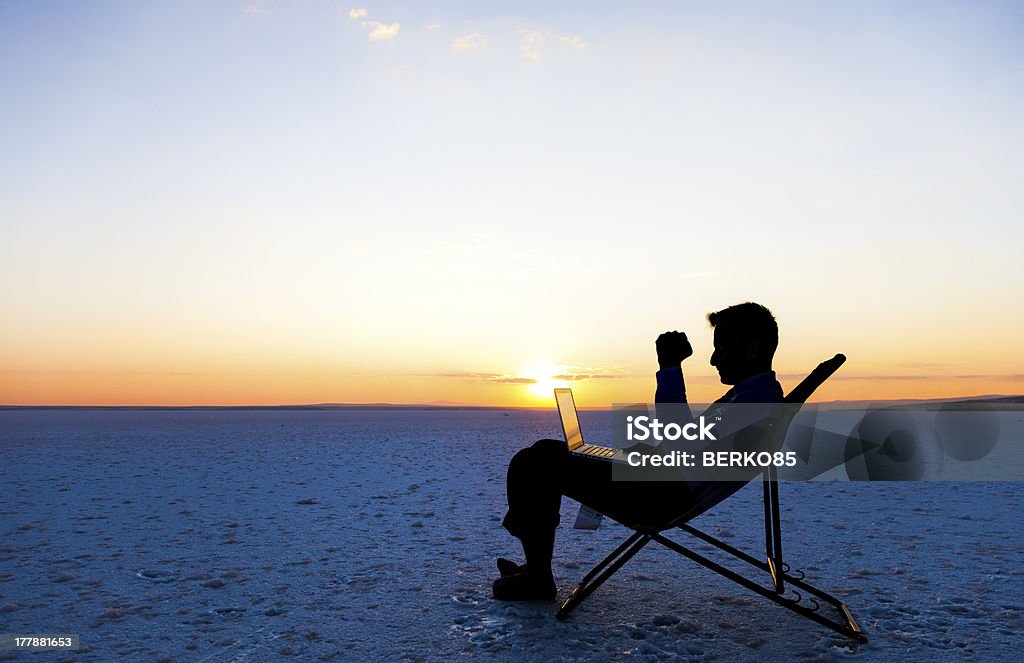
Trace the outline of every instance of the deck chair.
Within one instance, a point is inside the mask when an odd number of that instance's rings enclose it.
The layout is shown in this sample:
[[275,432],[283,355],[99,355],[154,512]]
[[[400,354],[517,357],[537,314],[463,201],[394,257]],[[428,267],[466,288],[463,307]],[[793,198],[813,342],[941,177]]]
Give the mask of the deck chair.
[[[803,572],[793,570],[783,561],[778,478],[776,468],[771,466],[762,472],[766,560],[761,560],[689,525],[690,513],[683,513],[663,526],[655,528],[626,525],[634,532],[618,547],[588,573],[573,590],[555,615],[564,620],[585,599],[650,542],[654,541],[686,557],[803,617],[810,619],[858,642],[866,642],[867,638],[850,611],[842,601],[805,581]],[[845,356],[838,354],[831,359],[823,362],[784,398],[784,402],[796,405],[776,427],[774,434],[782,436],[777,440],[780,447],[791,421],[799,408],[825,380],[829,378],[845,361]],[[665,533],[675,528],[767,574],[765,580],[770,576],[770,586],[753,580],[667,537]],[[822,613],[819,600],[835,609],[836,616],[832,617]],[[786,596],[787,584],[792,587],[794,596]],[[806,604],[800,591],[809,595]]]

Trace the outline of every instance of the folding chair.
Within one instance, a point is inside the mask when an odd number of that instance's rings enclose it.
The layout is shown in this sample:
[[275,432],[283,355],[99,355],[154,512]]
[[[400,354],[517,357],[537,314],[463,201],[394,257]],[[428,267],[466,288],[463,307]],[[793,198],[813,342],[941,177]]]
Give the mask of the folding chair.
[[[656,542],[796,613],[860,642],[868,639],[843,601],[805,582],[803,572],[792,570],[783,560],[777,468],[770,466],[762,472],[766,561],[761,560],[687,524],[689,513],[682,514],[660,528],[626,526],[634,531],[626,540],[587,574],[574,589],[555,615],[563,620],[586,598],[651,541]],[[666,531],[678,529],[770,575],[772,582],[770,587],[754,581],[665,536]],[[773,433],[781,436],[776,447],[781,446],[790,422],[801,404],[846,361],[845,355],[838,355],[822,363],[785,397],[784,402],[797,405]],[[786,597],[786,583],[813,596],[806,605],[799,591],[794,590],[795,597]],[[815,599],[819,599],[835,608],[838,618],[831,618],[820,612],[822,605]]]

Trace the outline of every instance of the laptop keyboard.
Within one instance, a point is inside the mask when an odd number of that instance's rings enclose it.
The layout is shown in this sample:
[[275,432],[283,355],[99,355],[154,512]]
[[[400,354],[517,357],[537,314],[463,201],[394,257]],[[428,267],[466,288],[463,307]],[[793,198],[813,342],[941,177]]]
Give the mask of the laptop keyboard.
[[584,444],[577,449],[576,452],[588,455],[605,458],[613,456],[615,454],[616,450],[612,448],[588,444]]

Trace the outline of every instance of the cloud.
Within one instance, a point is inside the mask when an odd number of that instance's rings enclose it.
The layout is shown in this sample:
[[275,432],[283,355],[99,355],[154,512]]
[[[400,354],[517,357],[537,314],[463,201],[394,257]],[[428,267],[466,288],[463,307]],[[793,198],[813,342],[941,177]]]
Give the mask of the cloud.
[[464,53],[473,51],[481,48],[487,44],[486,39],[480,33],[474,33],[467,35],[454,38],[451,44],[451,50],[455,53]]
[[250,14],[263,14],[267,13],[266,8],[261,5],[259,1],[254,1],[247,4],[242,9],[243,13]]
[[544,39],[542,33],[534,31],[527,31],[523,30],[524,35],[520,43],[520,53],[525,59],[532,60],[539,60],[540,58]]
[[389,40],[398,36],[400,28],[399,23],[384,24],[377,21],[367,21],[362,23],[362,25],[371,29],[368,38],[371,41]]
[[535,61],[540,59],[545,46],[549,44],[576,49],[583,49],[587,45],[582,37],[571,35],[561,35],[548,31],[521,29],[519,31],[522,36],[519,48],[523,58]]
[[[541,380],[535,378],[504,373],[470,372],[459,372],[433,373],[425,377],[466,379],[505,384],[535,384]],[[637,377],[619,372],[615,372],[615,368],[596,368],[590,367],[575,369],[563,366],[566,371],[562,374],[549,376],[553,380],[569,382],[576,382],[590,380],[600,380]]]
[[590,380],[613,379],[617,379],[626,376],[607,373],[566,373],[564,374],[556,375],[552,376],[552,379],[562,381],[579,381]]
[[573,36],[553,35],[560,44],[574,48],[581,49],[586,47],[586,43],[580,36]]
[[533,378],[515,376],[506,374],[475,372],[456,372],[454,373],[442,373],[432,374],[427,377],[440,377],[470,379],[485,381],[494,383],[509,384],[533,384],[538,381]]
[[633,378],[647,376],[647,372],[641,373],[635,373],[626,371],[619,365],[597,366],[562,366],[563,374],[552,376],[556,380],[571,381],[617,379],[626,378]]
[[434,21],[427,24],[425,28],[429,31],[438,30],[443,24],[438,21]]
[[[387,24],[374,20],[360,22],[362,26],[370,29],[368,36],[369,41],[380,41],[393,39],[398,36],[400,29],[400,25],[396,23]],[[364,8],[352,8],[348,13],[350,19],[357,20],[368,16],[368,11]]]
[[[833,376],[829,380],[846,381],[931,381],[954,380],[1020,381],[1024,381],[1024,374],[957,374],[951,375],[929,374],[892,374],[870,375],[840,375]],[[778,375],[783,379],[802,379],[807,375],[798,373],[784,373]]]

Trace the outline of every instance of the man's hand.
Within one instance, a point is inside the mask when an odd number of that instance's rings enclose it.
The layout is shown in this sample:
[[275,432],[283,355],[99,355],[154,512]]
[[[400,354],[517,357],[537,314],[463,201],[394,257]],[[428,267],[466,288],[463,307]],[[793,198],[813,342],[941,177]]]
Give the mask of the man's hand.
[[685,333],[676,331],[670,331],[662,334],[656,339],[656,348],[660,368],[679,367],[682,361],[694,353]]

